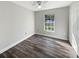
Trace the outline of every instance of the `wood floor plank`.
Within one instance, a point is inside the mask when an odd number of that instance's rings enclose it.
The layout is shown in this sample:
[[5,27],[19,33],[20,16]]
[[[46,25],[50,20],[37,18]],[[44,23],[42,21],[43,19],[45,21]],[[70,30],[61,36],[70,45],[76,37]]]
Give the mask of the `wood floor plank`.
[[16,45],[16,46],[1,54],[0,53],[0,58],[73,58],[71,57],[76,58],[77,56],[74,50],[71,46],[67,41],[54,38],[46,37],[48,36],[38,35],[33,35],[33,36]]

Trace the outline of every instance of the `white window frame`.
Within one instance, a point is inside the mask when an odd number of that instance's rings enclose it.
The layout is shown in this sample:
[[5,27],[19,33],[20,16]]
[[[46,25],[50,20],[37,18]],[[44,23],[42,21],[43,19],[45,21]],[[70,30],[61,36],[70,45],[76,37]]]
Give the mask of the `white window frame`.
[[[44,31],[49,32],[55,32],[55,20],[54,21],[54,30],[53,31],[47,30],[45,28],[45,15],[52,15],[50,14],[45,14],[44,17]],[[55,19],[55,15],[54,14],[54,19]]]

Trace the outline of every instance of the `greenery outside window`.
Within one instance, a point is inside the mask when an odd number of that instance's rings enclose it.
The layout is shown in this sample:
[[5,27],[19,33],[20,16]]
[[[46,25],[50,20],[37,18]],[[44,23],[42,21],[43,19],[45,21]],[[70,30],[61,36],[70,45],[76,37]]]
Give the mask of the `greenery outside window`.
[[54,15],[45,15],[45,23],[44,27],[45,31],[47,31],[54,32],[55,30],[55,24]]

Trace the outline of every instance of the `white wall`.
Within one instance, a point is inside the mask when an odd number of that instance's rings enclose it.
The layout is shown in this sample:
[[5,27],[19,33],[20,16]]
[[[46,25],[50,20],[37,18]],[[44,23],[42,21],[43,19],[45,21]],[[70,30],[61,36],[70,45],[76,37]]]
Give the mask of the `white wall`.
[[[35,13],[35,33],[38,34],[49,36],[61,39],[67,40],[68,34],[68,27],[69,13],[69,7],[64,7],[60,8],[52,9],[51,10],[37,11]],[[55,16],[55,32],[48,32],[44,31],[44,15],[47,14],[54,14]]]
[[79,55],[79,2],[73,2],[70,7],[70,15],[69,19],[70,17],[69,22],[69,31],[70,33],[69,38],[71,39],[69,39],[72,46],[75,50],[78,55]]
[[[12,3],[13,2],[0,2],[0,53],[4,51],[12,46],[16,43],[21,41],[26,37],[30,36],[30,35],[34,34],[34,13],[31,11],[27,9]],[[26,31],[27,34],[25,34]]]

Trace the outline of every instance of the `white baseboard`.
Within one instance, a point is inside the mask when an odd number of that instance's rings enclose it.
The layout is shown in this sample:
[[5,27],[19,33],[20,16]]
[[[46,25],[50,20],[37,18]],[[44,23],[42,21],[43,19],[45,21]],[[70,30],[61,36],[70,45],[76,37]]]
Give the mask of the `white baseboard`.
[[21,40],[17,42],[16,42],[13,44],[5,48],[0,51],[0,54],[4,52],[18,44],[28,38],[32,36],[33,35],[35,34],[31,34]]
[[63,40],[67,40],[67,38],[65,37],[60,37],[51,35],[39,33],[34,33],[37,34],[42,35],[50,37],[57,38]]

